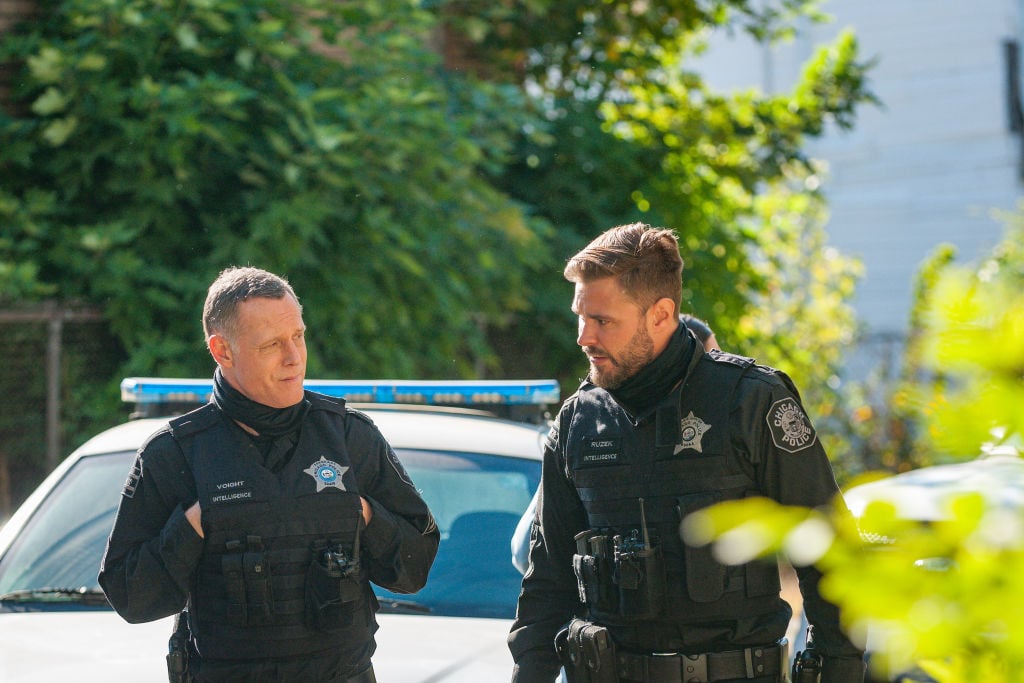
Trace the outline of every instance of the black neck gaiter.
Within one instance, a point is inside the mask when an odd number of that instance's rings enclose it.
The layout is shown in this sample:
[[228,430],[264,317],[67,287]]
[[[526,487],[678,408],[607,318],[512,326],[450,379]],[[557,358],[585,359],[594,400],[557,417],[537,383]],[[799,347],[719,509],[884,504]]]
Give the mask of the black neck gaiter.
[[235,389],[226,381],[218,366],[214,375],[213,401],[229,418],[241,422],[255,430],[259,435],[273,437],[281,436],[297,430],[309,406],[308,401],[304,400],[290,407],[281,409],[273,408],[251,400]]
[[639,418],[656,407],[683,377],[694,351],[694,341],[687,333],[684,325],[680,324],[663,352],[637,373],[617,388],[609,391],[615,401],[634,417]]

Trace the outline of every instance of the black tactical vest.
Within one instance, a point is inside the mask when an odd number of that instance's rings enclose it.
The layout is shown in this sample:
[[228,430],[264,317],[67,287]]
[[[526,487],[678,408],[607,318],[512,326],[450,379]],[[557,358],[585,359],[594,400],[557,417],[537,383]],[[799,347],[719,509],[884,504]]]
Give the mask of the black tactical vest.
[[302,425],[300,439],[289,462],[276,474],[262,466],[262,457],[252,441],[232,427],[213,404],[170,421],[171,433],[180,445],[195,477],[205,537],[204,549],[191,592],[189,608],[193,641],[201,657],[210,659],[283,658],[314,654],[336,647],[339,642],[364,643],[375,628],[373,594],[359,566],[358,535],[362,525],[360,496],[345,444],[343,403],[306,394],[313,404]]
[[743,617],[776,609],[779,591],[778,571],[774,563],[755,562],[742,566],[724,566],[712,557],[710,547],[686,546],[680,535],[680,522],[687,514],[717,502],[758,494],[748,466],[744,467],[730,441],[728,422],[736,388],[754,361],[730,354],[703,355],[681,384],[658,407],[653,415],[636,426],[606,391],[588,383],[581,388],[565,434],[567,474],[574,483],[587,514],[590,530],[579,535],[574,563],[581,597],[595,620],[625,622],[653,619],[668,619],[683,623]]

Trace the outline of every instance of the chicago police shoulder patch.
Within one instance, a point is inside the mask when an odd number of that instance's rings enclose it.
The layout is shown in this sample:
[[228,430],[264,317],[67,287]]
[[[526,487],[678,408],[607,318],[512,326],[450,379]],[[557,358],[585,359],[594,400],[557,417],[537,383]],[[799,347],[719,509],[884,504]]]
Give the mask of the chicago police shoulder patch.
[[816,434],[808,418],[798,402],[793,397],[787,397],[774,402],[768,412],[766,419],[775,447],[790,453],[796,453],[813,445],[816,440]]
[[394,450],[390,446],[386,446],[386,454],[388,461],[400,479],[402,481],[409,486],[415,488],[414,484]]

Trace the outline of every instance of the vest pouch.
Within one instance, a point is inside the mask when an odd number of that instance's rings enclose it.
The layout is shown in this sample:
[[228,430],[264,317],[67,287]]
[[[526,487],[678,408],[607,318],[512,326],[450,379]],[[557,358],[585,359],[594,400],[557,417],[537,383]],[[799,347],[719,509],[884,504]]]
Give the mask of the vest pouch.
[[340,544],[319,540],[312,545],[312,557],[307,573],[305,584],[305,611],[310,628],[322,631],[337,630],[351,625],[359,607],[362,594],[358,559],[351,557]]
[[664,560],[660,547],[650,545],[640,540],[638,532],[633,532],[625,538],[617,535],[613,538],[614,558],[614,580],[618,588],[619,615],[643,620],[660,616],[665,605],[666,591],[666,582]]
[[271,572],[264,552],[259,537],[250,537],[249,550],[242,555],[242,564],[247,598],[248,620],[248,625],[264,625],[270,623],[273,617],[273,598],[271,590]]
[[578,619],[573,619],[565,629],[564,636],[560,632],[559,637],[565,637],[563,648],[568,661],[565,668],[568,678],[575,683],[618,683],[619,679],[615,644],[608,629],[602,626]]
[[757,597],[780,594],[781,586],[777,561],[769,562],[762,560],[755,560],[744,565],[745,577],[745,587],[747,597]]
[[610,560],[608,550],[608,537],[593,530],[587,530],[576,535],[577,552],[573,557],[573,566],[577,579],[578,594],[581,602],[600,612],[615,612],[617,608],[617,594],[611,580]]
[[[712,544],[696,547],[685,543],[685,569],[688,594],[693,601],[700,603],[713,602],[721,598],[726,589],[728,568],[713,557]],[[691,513],[719,502],[718,492],[702,492],[687,495],[677,499],[680,522]]]
[[246,626],[248,613],[246,599],[243,565],[242,545],[240,541],[234,540],[226,544],[227,553],[222,558],[222,574],[225,581],[226,603],[226,616],[229,623],[240,626]]
[[221,564],[225,584],[226,598],[226,617],[230,623],[242,626],[264,625],[271,622],[273,615],[273,599],[271,589],[271,574],[260,536],[247,536],[244,542],[240,540],[227,541]]
[[577,580],[578,597],[581,603],[586,604],[592,604],[596,602],[597,588],[598,587],[597,580],[596,569],[593,557],[588,555],[573,554],[573,567]]

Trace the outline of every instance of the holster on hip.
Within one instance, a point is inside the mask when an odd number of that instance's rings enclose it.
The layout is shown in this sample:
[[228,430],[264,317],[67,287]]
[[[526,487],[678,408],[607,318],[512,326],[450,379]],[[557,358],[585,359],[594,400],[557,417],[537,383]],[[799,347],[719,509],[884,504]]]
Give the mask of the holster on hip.
[[568,678],[573,683],[617,683],[618,679],[614,641],[606,628],[580,619],[574,619],[556,637],[556,647],[565,667]]

